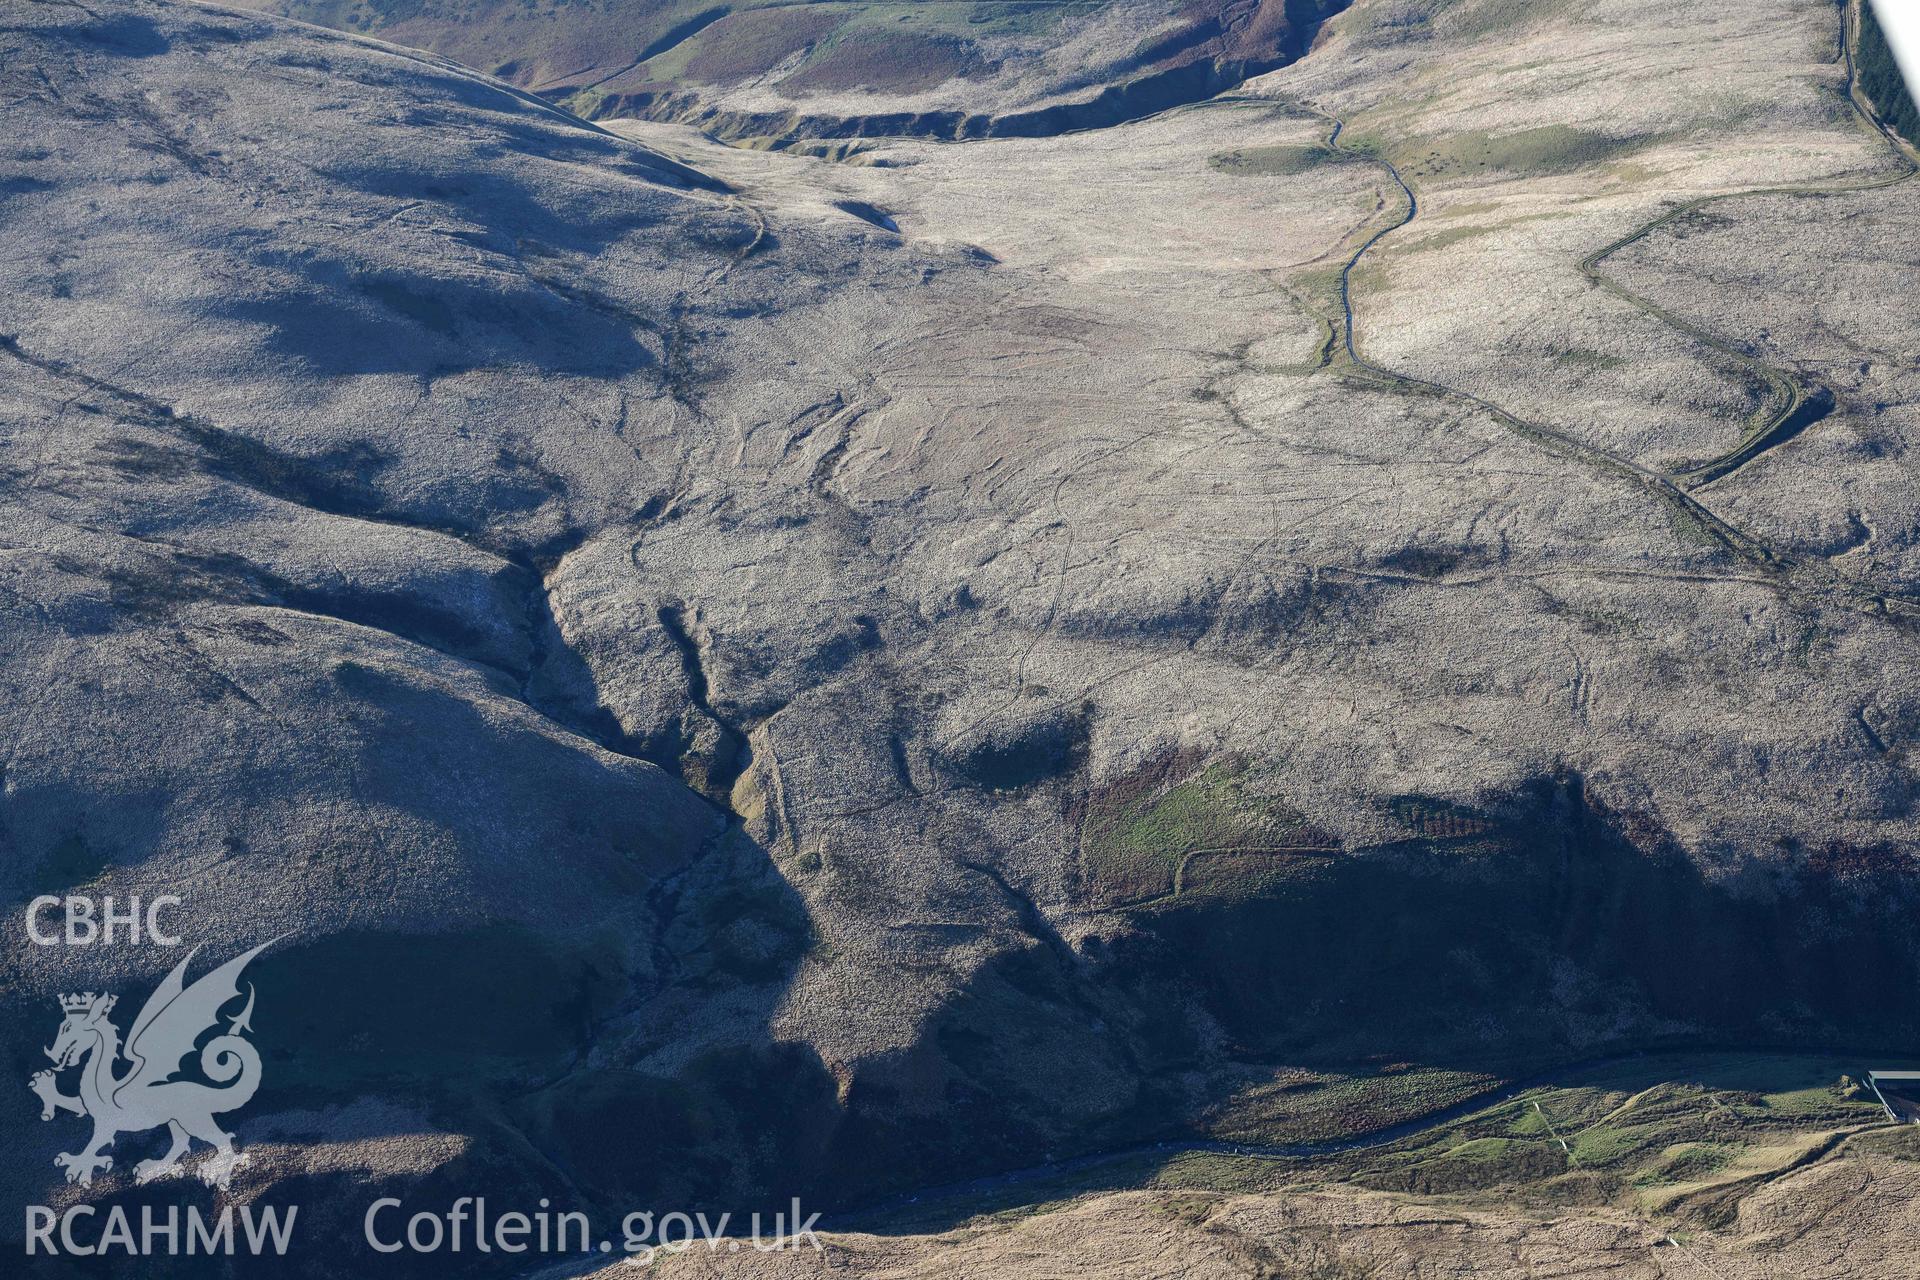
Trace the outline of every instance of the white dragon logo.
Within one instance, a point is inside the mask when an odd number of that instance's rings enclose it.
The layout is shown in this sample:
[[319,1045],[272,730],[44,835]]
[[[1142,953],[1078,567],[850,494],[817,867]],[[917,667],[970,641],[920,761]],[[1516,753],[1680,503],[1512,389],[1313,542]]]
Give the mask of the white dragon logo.
[[[260,1055],[241,1033],[250,1032],[254,993],[249,985],[246,1007],[229,1021],[229,1030],[208,1040],[199,1053],[200,1071],[215,1085],[173,1078],[204,1033],[218,1026],[221,1008],[237,997],[240,971],[272,941],[241,955],[186,986],[182,977],[198,946],[165,977],[136,1016],[123,1049],[118,1030],[109,1019],[117,997],[90,993],[60,997],[65,1018],[53,1045],[45,1051],[56,1067],[35,1073],[28,1085],[42,1100],[42,1121],[62,1111],[93,1118],[93,1137],[82,1150],[54,1157],[69,1182],[90,1186],[96,1173],[112,1169],[112,1158],[104,1153],[119,1134],[168,1126],[171,1146],[160,1158],[139,1162],[134,1173],[139,1183],[174,1172],[195,1137],[213,1147],[220,1157],[209,1180],[223,1186],[236,1163],[232,1138],[215,1123],[213,1115],[237,1110],[252,1098],[260,1081]],[[78,1095],[60,1094],[55,1073],[81,1064]],[[130,1066],[119,1075],[114,1068],[123,1054]]]

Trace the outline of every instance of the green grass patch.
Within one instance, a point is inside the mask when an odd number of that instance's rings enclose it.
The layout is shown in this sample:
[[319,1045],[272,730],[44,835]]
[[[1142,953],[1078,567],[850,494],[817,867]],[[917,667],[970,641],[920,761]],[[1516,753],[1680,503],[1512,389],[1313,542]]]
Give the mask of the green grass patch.
[[1631,1180],[1632,1186],[1648,1188],[1705,1180],[1728,1166],[1741,1150],[1737,1146],[1715,1143],[1685,1143],[1668,1148],[1657,1163],[1641,1169]]
[[1237,149],[1213,154],[1208,159],[1209,166],[1221,172],[1240,177],[1270,177],[1298,175],[1344,159],[1337,153],[1319,145],[1272,145]]
[[1606,353],[1582,348],[1573,348],[1559,353],[1555,357],[1556,362],[1572,367],[1585,370],[1609,370],[1624,367],[1628,362],[1623,358]]
[[1173,757],[1153,764],[1090,797],[1081,826],[1082,867],[1088,886],[1096,897],[1109,902],[1138,901],[1173,893],[1183,858],[1198,850],[1251,850],[1312,843],[1326,838],[1307,831],[1302,816],[1278,797],[1262,789],[1245,760],[1234,756],[1201,765],[1187,757]]
[[[1467,1198],[1488,1190],[1502,1205],[1580,1202],[1652,1203],[1637,1197],[1673,1188],[1686,1195],[1690,1185],[1730,1182],[1790,1160],[1815,1137],[1844,1127],[1873,1124],[1878,1106],[1855,1099],[1841,1081],[1843,1065],[1838,1059],[1801,1055],[1674,1055],[1627,1060],[1575,1075],[1380,1148],[1330,1156],[1315,1171],[1323,1176],[1377,1189]],[[1920,1136],[1910,1143],[1878,1136],[1890,1129],[1861,1135],[1853,1146],[1906,1159],[1920,1159]],[[1571,1160],[1554,1135],[1568,1140]]]
[[1346,1071],[1289,1069],[1244,1086],[1202,1119],[1206,1132],[1228,1141],[1267,1144],[1321,1143],[1383,1130],[1456,1105],[1497,1084],[1497,1080],[1481,1072],[1406,1064],[1388,1064],[1372,1069],[1357,1067]]
[[[979,1192],[899,1210],[925,1227],[983,1224],[1061,1208],[1084,1196],[1128,1188],[1166,1190],[1153,1211],[1176,1217],[1209,1209],[1207,1197],[1339,1184],[1503,1209],[1609,1203],[1636,1212],[1722,1194],[1714,1185],[1734,1186],[1798,1157],[1812,1138],[1845,1124],[1870,1124],[1879,1108],[1850,1102],[1839,1078],[1850,1064],[1825,1056],[1672,1054],[1628,1058],[1583,1070],[1472,1113],[1445,1119],[1388,1144],[1318,1155],[1280,1158],[1209,1151],[1137,1152],[1098,1166]],[[1232,1142],[1287,1144],[1346,1138],[1438,1111],[1489,1085],[1488,1077],[1402,1062],[1353,1073],[1295,1068],[1272,1072],[1236,1095],[1227,1117],[1210,1116],[1203,1131]],[[1847,1155],[1920,1161],[1920,1126],[1889,1126],[1860,1133],[1842,1149]],[[1555,1130],[1575,1148],[1572,1160],[1551,1135]]]
[[1645,148],[1657,140],[1654,136],[1615,137],[1566,125],[1549,125],[1505,133],[1474,131],[1427,139],[1395,149],[1394,160],[1410,179],[1460,179],[1496,174],[1529,175],[1552,175],[1602,167]]
[[1627,1127],[1597,1126],[1583,1131],[1570,1141],[1574,1158],[1583,1166],[1604,1166],[1616,1163],[1635,1151],[1646,1141],[1646,1135]]
[[1396,1166],[1377,1166],[1354,1179],[1361,1185],[1376,1189],[1418,1194],[1454,1194],[1542,1181],[1564,1173],[1568,1167],[1567,1157],[1557,1144],[1547,1141],[1486,1137],[1465,1140],[1441,1150],[1438,1154]]

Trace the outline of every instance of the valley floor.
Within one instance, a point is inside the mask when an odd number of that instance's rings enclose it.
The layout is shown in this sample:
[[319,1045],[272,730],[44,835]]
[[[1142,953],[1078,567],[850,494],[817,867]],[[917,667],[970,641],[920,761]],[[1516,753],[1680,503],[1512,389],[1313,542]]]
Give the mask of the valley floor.
[[1731,1054],[1704,1056],[1646,1055],[1592,1068],[1369,1149],[1319,1157],[1279,1158],[1201,1151],[1136,1153],[1097,1171],[1038,1172],[987,1187],[921,1196],[822,1235],[825,1255],[741,1259],[721,1242],[718,1257],[703,1244],[663,1261],[663,1276],[778,1276],[818,1274],[901,1277],[1349,1277],[1490,1276],[1699,1277],[1751,1280],[1782,1275],[1877,1280],[1907,1275],[1912,1233],[1920,1227],[1920,1126],[1891,1123],[1841,1059]]

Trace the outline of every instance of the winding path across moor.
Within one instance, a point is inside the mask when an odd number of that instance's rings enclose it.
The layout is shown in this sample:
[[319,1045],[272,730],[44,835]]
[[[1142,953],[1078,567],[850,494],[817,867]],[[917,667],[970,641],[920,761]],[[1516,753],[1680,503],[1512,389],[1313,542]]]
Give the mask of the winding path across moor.
[[1761,195],[1834,196],[1877,190],[1908,181],[1920,172],[1920,153],[1886,124],[1860,86],[1856,53],[1861,0],[1847,0],[1840,43],[1848,74],[1848,97],[1854,111],[1890,146],[1901,166],[1896,174],[1855,183],[1767,186],[1705,196],[1678,205],[1582,259],[1577,268],[1592,284],[1735,362],[1768,387],[1768,402],[1752,416],[1740,442],[1721,455],[1670,474],[1582,441],[1553,426],[1523,418],[1498,403],[1449,384],[1400,373],[1362,355],[1357,346],[1352,274],[1365,256],[1387,236],[1408,226],[1419,214],[1418,194],[1397,166],[1384,156],[1340,141],[1346,122],[1309,104],[1298,104],[1332,125],[1325,147],[1351,159],[1382,166],[1405,198],[1398,217],[1371,232],[1344,262],[1338,278],[1344,329],[1339,340],[1354,371],[1365,378],[1408,391],[1468,402],[1519,436],[1549,452],[1637,483],[1666,505],[1682,523],[1700,531],[1731,554],[1791,587],[1812,587],[1849,598],[1873,611],[1920,619],[1920,598],[1897,592],[1777,546],[1728,522],[1691,494],[1794,437],[1820,411],[1813,406],[1830,392],[1806,386],[1789,371],[1769,364],[1676,315],[1603,273],[1601,266],[1611,256],[1660,229],[1716,203]]
[[[1344,351],[1352,374],[1391,387],[1470,403],[1537,447],[1640,485],[1738,559],[1783,586],[1840,595],[1874,611],[1920,620],[1920,598],[1904,596],[1772,544],[1727,522],[1693,496],[1693,491],[1729,474],[1797,434],[1810,399],[1819,394],[1788,371],[1751,356],[1612,279],[1600,269],[1610,257],[1656,231],[1714,203],[1766,195],[1829,196],[1873,191],[1911,180],[1920,170],[1920,153],[1887,126],[1860,88],[1856,55],[1861,0],[1847,0],[1841,44],[1847,67],[1849,98],[1858,115],[1883,138],[1901,162],[1898,173],[1861,182],[1760,187],[1702,197],[1678,205],[1580,260],[1578,270],[1594,285],[1739,364],[1768,387],[1768,401],[1753,415],[1741,440],[1722,455],[1676,472],[1665,472],[1586,443],[1552,426],[1525,419],[1491,400],[1447,384],[1398,373],[1362,355],[1357,344],[1352,275],[1366,254],[1391,234],[1408,226],[1420,212],[1419,194],[1390,159],[1340,141],[1347,122],[1307,104],[1295,103],[1331,125],[1325,147],[1353,159],[1382,166],[1405,199],[1399,215],[1369,233],[1340,267],[1341,329],[1333,349]],[[1622,1053],[1566,1064],[1550,1071],[1492,1086],[1455,1103],[1372,1132],[1330,1142],[1289,1144],[1249,1144],[1197,1139],[1141,1143],[952,1184],[907,1192],[839,1218],[865,1218],[929,1199],[968,1198],[1099,1168],[1136,1157],[1208,1153],[1274,1160],[1295,1160],[1389,1145],[1424,1130],[1471,1115],[1569,1075],[1634,1060],[1639,1053]],[[1325,857],[1336,850],[1290,849],[1274,852]]]

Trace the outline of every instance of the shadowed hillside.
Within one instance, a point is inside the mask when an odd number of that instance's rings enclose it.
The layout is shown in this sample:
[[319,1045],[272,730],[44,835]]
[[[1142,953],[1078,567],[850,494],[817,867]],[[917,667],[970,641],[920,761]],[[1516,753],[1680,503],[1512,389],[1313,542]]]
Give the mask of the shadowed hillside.
[[[248,1161],[231,1183],[138,1181],[164,1136],[132,1130],[73,1170],[86,1125],[68,1107],[0,1106],[0,1191],[15,1205],[299,1200],[313,1248],[285,1266],[313,1280],[369,1274],[358,1217],[375,1194],[633,1211],[855,1210],[1012,1169],[1109,1166],[1176,1144],[1119,1190],[1157,1197],[1175,1154],[1275,1162],[1341,1154],[1338,1198],[1247,1178],[1254,1202],[1104,1210],[1118,1260],[1205,1275],[1417,1276],[1425,1244],[1464,1275],[1477,1242],[1513,1239],[1511,1273],[1574,1274],[1624,1240],[1623,1277],[1654,1279],[1663,1238],[1724,1231],[1731,1253],[1799,1236],[1817,1176],[1899,1179],[1897,1146],[1844,1155],[1877,1124],[1851,1056],[1907,1053],[1920,1038],[1920,520],[1916,169],[1856,108],[1833,4],[1370,0],[1296,38],[1290,10],[1103,8],[978,47],[872,95],[860,47],[879,9],[770,5],[767,72],[690,15],[601,65],[670,119],[589,120],[444,56],[267,15],[165,0],[25,0],[0,28],[0,896],[14,917],[35,894],[174,895],[196,966],[272,940],[249,974],[261,1087],[232,1125]],[[178,960],[169,947],[43,947],[0,936],[6,1070],[32,1080],[76,992],[111,993],[129,1013]],[[872,136],[883,100],[902,123],[1029,120],[1035,137]],[[1281,1252],[1345,1223],[1392,1219],[1376,1258]],[[864,131],[849,164],[770,145],[804,108],[813,128]],[[526,44],[523,84],[578,95],[589,73]],[[1190,74],[1193,102],[1137,119],[1127,85]],[[1872,1250],[1911,1238],[1885,1210],[1853,1225]],[[1457,1240],[1437,1198],[1498,1228]],[[1501,1213],[1578,1206],[1566,1229]],[[844,25],[784,45],[798,13]],[[1203,1196],[1230,1195],[1240,1167],[1205,1171]],[[686,122],[768,132],[734,147]],[[445,1276],[444,1258],[381,1264]]]
[[1862,5],[1859,39],[1860,83],[1889,124],[1911,142],[1920,139],[1920,109],[1895,57],[1872,4]]
[[1137,0],[959,0],[930,3],[709,3],[704,0],[614,0],[611,4],[524,4],[516,0],[261,0],[258,7],[447,54],[547,96],[588,117],[625,116],[699,120],[734,135],[852,136],[907,132],[960,136],[1049,133],[1111,123],[1210,95],[1303,54],[1325,16],[1346,6],[1344,0],[1187,0],[1170,8]]

